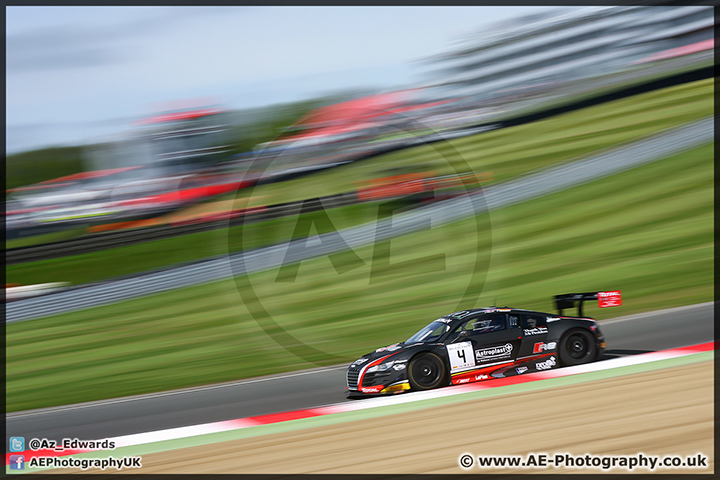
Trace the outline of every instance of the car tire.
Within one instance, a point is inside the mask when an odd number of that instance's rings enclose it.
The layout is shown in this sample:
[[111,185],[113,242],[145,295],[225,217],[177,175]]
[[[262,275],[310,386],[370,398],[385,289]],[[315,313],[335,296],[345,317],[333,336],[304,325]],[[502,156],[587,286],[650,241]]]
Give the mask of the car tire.
[[412,390],[416,391],[433,389],[446,384],[446,370],[441,358],[432,353],[426,353],[416,356],[410,363],[408,369],[408,377]]
[[561,338],[558,351],[561,363],[561,365],[566,366],[578,365],[590,362],[596,359],[598,351],[593,335],[588,331],[580,329],[574,329],[569,331]]

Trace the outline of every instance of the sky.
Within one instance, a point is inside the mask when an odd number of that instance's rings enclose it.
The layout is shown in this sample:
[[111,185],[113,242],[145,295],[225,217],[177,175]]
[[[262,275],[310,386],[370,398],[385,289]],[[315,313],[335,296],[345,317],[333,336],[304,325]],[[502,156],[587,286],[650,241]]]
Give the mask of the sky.
[[412,86],[428,78],[422,74],[428,70],[417,60],[446,51],[486,25],[521,15],[550,10],[554,7],[36,7],[6,7],[6,154],[45,146],[80,144],[130,129],[132,121],[162,109],[163,105],[184,99],[209,98],[230,108],[240,109],[317,97],[354,88],[385,90]]

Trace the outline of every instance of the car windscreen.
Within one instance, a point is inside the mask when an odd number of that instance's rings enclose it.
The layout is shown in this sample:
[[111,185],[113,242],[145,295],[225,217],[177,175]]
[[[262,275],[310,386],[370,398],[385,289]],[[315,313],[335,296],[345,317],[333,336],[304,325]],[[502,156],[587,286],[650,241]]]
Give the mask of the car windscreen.
[[439,319],[432,322],[409,338],[405,343],[408,344],[412,343],[429,342],[437,341],[442,335],[448,331],[449,327],[449,320],[442,318],[444,319]]

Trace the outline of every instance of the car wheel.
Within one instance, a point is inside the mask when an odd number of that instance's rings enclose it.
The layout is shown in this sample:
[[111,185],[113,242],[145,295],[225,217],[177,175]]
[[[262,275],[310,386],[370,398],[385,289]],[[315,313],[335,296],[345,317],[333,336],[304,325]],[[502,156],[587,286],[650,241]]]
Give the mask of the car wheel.
[[559,355],[562,365],[569,366],[587,363],[593,361],[597,355],[597,348],[593,337],[590,332],[583,330],[577,329],[570,331],[563,336],[560,342]]
[[432,353],[426,353],[415,357],[410,363],[408,373],[409,380],[412,390],[427,390],[439,387],[444,384],[446,375],[445,368],[441,359],[436,355]]

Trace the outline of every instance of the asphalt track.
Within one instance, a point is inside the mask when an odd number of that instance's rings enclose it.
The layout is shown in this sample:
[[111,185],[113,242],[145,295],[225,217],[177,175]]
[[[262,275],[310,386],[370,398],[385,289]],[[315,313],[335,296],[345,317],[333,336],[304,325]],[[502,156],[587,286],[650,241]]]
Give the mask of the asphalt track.
[[293,263],[367,245],[401,235],[423,230],[543,196],[658,160],[704,144],[714,140],[714,117],[709,117],[579,160],[550,168],[484,189],[481,194],[469,195],[439,202],[382,220],[322,235],[312,245],[304,239],[250,251],[240,252],[151,273],[68,290],[40,297],[16,301],[6,306],[6,322],[10,323],[79,310],[234,277],[277,267],[285,263]]
[[[13,413],[6,415],[6,436],[23,436],[27,439],[44,438],[59,440],[63,438],[96,439],[273,413],[348,401],[343,394],[345,365],[269,377],[119,399]],[[605,358],[637,354],[707,342],[714,340],[713,329],[714,307],[712,302],[600,321],[600,325],[607,339],[608,351]]]

